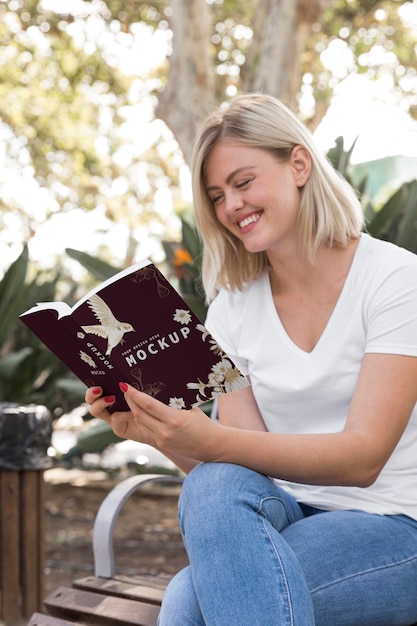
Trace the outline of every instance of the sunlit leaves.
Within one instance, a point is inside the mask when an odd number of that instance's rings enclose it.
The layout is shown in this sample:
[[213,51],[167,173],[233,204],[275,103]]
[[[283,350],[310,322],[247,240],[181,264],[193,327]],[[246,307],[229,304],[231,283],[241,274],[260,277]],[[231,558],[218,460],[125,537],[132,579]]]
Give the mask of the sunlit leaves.
[[[176,2],[167,0],[0,0],[0,155],[4,169],[0,183],[0,206],[22,212],[24,240],[36,231],[41,220],[60,210],[101,208],[111,220],[125,223],[132,237],[127,246],[130,256],[136,231],[151,221],[159,234],[167,215],[161,215],[157,203],[169,187],[171,196],[163,206],[170,207],[180,203],[179,174],[183,164],[178,146],[162,123],[156,123],[152,113],[165,90],[172,46],[176,46],[171,30]],[[300,87],[295,104],[306,118],[314,117],[316,123],[324,113],[336,85],[350,74],[360,73],[380,84],[379,97],[398,105],[417,117],[417,32],[415,3],[395,0],[331,0],[319,21],[311,25],[307,44],[300,56],[300,70],[292,59],[288,59],[288,72],[297,72],[292,82]],[[209,10],[207,45],[211,96],[210,103],[226,99],[247,88],[260,67],[255,22],[260,9],[267,5],[261,0],[200,0]],[[22,204],[19,193],[10,194],[10,181],[15,176],[24,186],[32,177],[44,192],[41,205],[28,211]],[[149,36],[155,45],[143,54],[142,41]],[[189,120],[181,108],[181,121],[183,128]],[[144,116],[143,107],[152,112]]]
[[[330,4],[317,31],[316,41],[312,40],[317,51],[321,53],[327,74],[326,78],[331,86],[335,86],[339,80],[350,73],[360,73],[372,80],[383,80],[385,96],[410,112],[415,117],[417,110],[417,14],[415,3],[395,0],[338,0]],[[327,60],[332,59],[334,65],[339,61],[338,67],[339,75],[333,69]]]
[[[123,129],[126,124],[125,112],[137,102],[151,101],[151,92],[157,83],[147,82],[139,61],[133,63],[137,34],[138,18],[148,20],[148,28],[163,30],[163,6],[160,13],[150,6],[144,7],[138,15],[136,2],[115,3],[116,20],[105,1],[59,0],[27,1],[11,0],[0,4],[0,132],[5,150],[1,162],[10,168],[17,181],[20,169],[20,183],[29,186],[24,181],[36,180],[40,190],[46,189],[41,211],[37,192],[37,201],[22,203],[20,190],[12,196],[9,191],[11,178],[9,174],[5,185],[0,179],[0,207],[13,208],[15,217],[20,213],[22,241],[28,240],[37,230],[39,224],[59,209],[68,210],[79,208],[87,210],[101,207],[112,220],[125,223],[132,236],[139,224],[145,225],[150,220],[161,222],[154,199],[161,186],[176,188],[178,171],[173,164],[168,168],[165,163],[166,156],[158,153],[156,145],[164,141],[162,129],[153,134],[153,138],[143,146],[142,124],[137,124],[139,134],[127,136]],[[120,156],[123,150],[130,154],[129,168]],[[128,256],[134,255],[134,245],[128,240],[126,247]],[[7,170],[3,169],[2,176],[7,176]],[[169,180],[165,169],[170,169]]]

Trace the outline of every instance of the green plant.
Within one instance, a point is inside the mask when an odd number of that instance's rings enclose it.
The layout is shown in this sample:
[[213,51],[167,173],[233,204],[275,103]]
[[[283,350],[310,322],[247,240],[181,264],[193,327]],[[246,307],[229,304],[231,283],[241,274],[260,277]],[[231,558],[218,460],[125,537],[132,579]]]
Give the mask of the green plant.
[[[50,280],[37,271],[34,278],[28,280],[29,268],[28,248],[24,246],[20,255],[8,268],[0,282],[0,401],[9,402],[44,404],[54,416],[61,412],[70,410],[79,404],[84,392],[81,385],[56,358],[19,320],[19,314],[37,302],[54,300],[58,281],[60,277],[59,272]],[[70,291],[67,297],[71,297]]]
[[178,242],[166,241],[162,241],[168,267],[169,278],[177,281],[179,291],[184,299],[196,315],[204,322],[207,311],[207,306],[205,300],[205,295],[201,280],[202,243],[196,228],[194,224],[182,217],[181,218],[181,240]]
[[413,180],[402,184],[400,188],[392,195],[384,205],[377,210],[369,204],[365,213],[367,221],[366,229],[371,235],[384,240],[390,241],[417,254],[417,180]]
[[[374,237],[392,242],[417,254],[417,179],[403,184],[398,188],[382,206],[376,206],[368,199],[366,194],[367,180],[365,175],[358,185],[354,185],[362,204],[366,221],[365,230]],[[336,141],[335,147],[330,150],[327,155],[334,167],[353,185],[350,160],[355,142],[348,151],[344,149],[343,138],[339,137]]]

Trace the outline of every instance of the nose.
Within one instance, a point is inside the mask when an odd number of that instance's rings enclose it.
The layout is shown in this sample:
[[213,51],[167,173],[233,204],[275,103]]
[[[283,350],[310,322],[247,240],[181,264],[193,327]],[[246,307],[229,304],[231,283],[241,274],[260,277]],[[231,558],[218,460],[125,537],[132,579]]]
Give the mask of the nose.
[[243,201],[242,196],[239,190],[234,189],[230,189],[225,192],[225,197],[224,206],[225,210],[228,214],[232,214],[243,206]]

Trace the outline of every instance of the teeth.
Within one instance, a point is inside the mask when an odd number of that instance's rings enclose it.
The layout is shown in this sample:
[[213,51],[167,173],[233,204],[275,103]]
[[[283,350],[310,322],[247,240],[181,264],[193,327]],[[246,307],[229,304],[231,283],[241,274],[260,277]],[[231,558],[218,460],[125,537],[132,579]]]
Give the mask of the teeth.
[[258,220],[259,214],[255,214],[246,218],[240,222],[238,224],[240,228],[243,228],[256,221]]

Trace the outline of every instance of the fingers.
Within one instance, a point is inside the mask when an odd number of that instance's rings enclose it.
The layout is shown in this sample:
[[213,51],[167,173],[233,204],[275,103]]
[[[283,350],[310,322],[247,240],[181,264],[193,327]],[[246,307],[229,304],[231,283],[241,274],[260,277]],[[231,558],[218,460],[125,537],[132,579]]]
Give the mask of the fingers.
[[105,420],[105,421],[109,421],[110,417],[109,409],[115,401],[115,395],[110,395],[102,398],[102,387],[93,387],[86,390],[85,400],[89,407],[89,411],[94,417]]
[[[119,386],[124,395],[130,409],[136,418],[142,419],[146,416],[163,422],[172,413],[177,414],[178,410],[168,406],[158,400],[143,392],[138,391],[133,387],[123,382],[119,382]],[[102,396],[103,391],[101,386],[88,388],[85,395],[85,400],[89,407],[90,413],[95,417],[108,421],[110,415],[109,410],[115,401],[115,395]]]
[[124,395],[130,410],[126,411],[115,411],[110,410],[115,400],[115,396],[102,396],[103,391],[101,387],[90,387],[85,394],[85,399],[89,407],[90,414],[107,422],[118,436],[143,442],[158,448],[158,442],[175,438],[175,432],[186,417],[186,412],[170,407],[147,394],[139,391],[122,381],[119,386]]
[[126,401],[134,413],[135,407],[138,408],[157,419],[164,421],[170,413],[171,414],[176,415],[179,410],[172,407],[169,407],[164,403],[146,393],[139,391],[130,385],[124,382],[120,382],[119,387],[124,394]]
[[102,395],[102,388],[98,386],[96,387],[92,387],[88,388],[85,394],[85,400],[87,404],[91,404],[98,398]]

